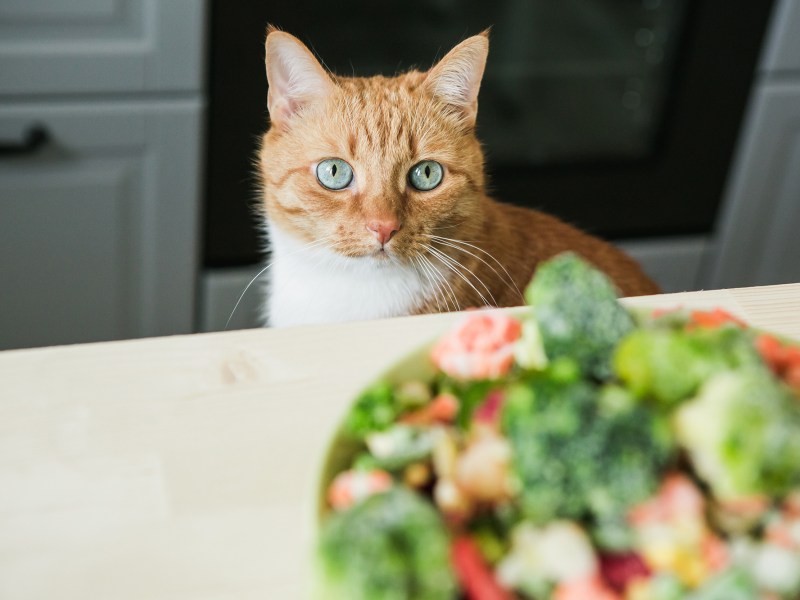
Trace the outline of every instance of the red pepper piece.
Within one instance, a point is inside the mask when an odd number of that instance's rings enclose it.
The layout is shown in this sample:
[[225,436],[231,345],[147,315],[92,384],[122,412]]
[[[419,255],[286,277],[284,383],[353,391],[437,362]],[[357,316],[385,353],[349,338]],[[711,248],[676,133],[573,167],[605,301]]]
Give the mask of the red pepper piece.
[[427,405],[400,417],[400,422],[411,425],[430,425],[436,423],[448,423],[453,421],[457,415],[460,406],[457,398],[449,394],[439,394]]
[[717,308],[710,311],[692,311],[691,316],[691,321],[695,326],[710,328],[716,328],[729,323],[741,327],[747,327],[744,322],[730,313],[720,308]]
[[466,595],[469,600],[514,600],[513,594],[501,586],[497,581],[492,571],[482,556],[476,543],[467,536],[461,536],[454,540],[451,547],[451,560],[457,576]]
[[613,554],[602,554],[599,558],[601,575],[609,585],[615,590],[620,592],[624,591],[626,586],[634,579],[648,577],[652,574],[650,570],[639,555],[633,552]]
[[763,334],[756,338],[756,347],[765,362],[777,376],[783,379],[793,389],[800,390],[800,348],[789,344],[785,345],[773,335]]
[[475,409],[474,414],[475,420],[492,424],[498,424],[500,417],[500,413],[505,399],[504,394],[501,390],[494,390],[488,394],[484,401]]
[[782,345],[778,339],[773,336],[766,334],[761,334],[756,339],[756,348],[766,363],[776,374],[780,375],[786,367],[786,356]]

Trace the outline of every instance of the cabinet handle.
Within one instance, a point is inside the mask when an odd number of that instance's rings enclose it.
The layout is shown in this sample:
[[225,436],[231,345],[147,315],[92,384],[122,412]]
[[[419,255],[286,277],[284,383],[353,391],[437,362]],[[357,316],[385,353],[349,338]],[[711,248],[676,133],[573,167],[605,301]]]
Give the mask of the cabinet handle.
[[28,127],[24,134],[23,139],[19,141],[10,141],[0,140],[0,157],[17,156],[21,156],[36,153],[50,141],[50,135],[46,128],[39,124],[35,124]]

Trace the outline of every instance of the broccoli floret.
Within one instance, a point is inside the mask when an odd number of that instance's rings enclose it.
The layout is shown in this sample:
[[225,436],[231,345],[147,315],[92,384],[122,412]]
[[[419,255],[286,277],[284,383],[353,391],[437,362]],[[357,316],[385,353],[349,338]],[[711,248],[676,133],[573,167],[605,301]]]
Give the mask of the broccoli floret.
[[622,340],[615,353],[613,361],[615,373],[633,392],[642,397],[651,397],[665,406],[670,406],[693,395],[701,384],[715,373],[761,362],[752,343],[752,334],[736,327],[724,327],[715,329],[680,330],[661,328],[636,330]]
[[541,375],[511,387],[503,412],[503,428],[512,446],[515,472],[519,480],[522,513],[531,521],[541,524],[555,518],[579,519],[588,515],[599,521],[610,521],[618,518],[629,507],[650,497],[658,488],[660,475],[671,456],[671,442],[667,424],[648,407],[639,404],[620,387],[599,388],[582,380],[565,383]]
[[588,505],[597,520],[617,518],[630,506],[651,496],[658,488],[663,471],[672,456],[672,439],[668,423],[662,416],[656,414],[649,408],[638,404],[624,389],[613,386],[605,386],[601,390],[597,406],[598,413],[591,423],[591,431],[598,439],[598,447],[602,448],[596,479],[587,491]]
[[412,463],[423,459],[430,455],[435,442],[436,432],[430,428],[420,428],[401,424],[397,424],[381,432],[373,433],[367,436],[366,441],[367,446],[372,455],[376,460],[375,464],[380,468],[391,470],[397,470]]
[[450,600],[455,596],[456,586],[450,565],[448,536],[440,516],[429,502],[407,489],[397,486],[386,492],[372,496],[346,511],[332,515],[323,527],[320,544],[320,555],[323,578],[319,583],[321,597],[330,599],[365,600]]
[[676,412],[674,418],[675,431],[679,441],[687,450],[697,473],[709,484],[715,496],[721,500],[761,494],[779,498],[800,484],[800,405],[790,392],[785,388],[763,367],[755,365],[717,374],[704,384],[695,398],[682,405]]
[[489,380],[465,381],[461,381],[446,377],[442,377],[438,384],[439,393],[451,394],[459,400],[459,410],[456,420],[456,424],[463,429],[467,429],[471,422],[473,414],[476,408],[482,404],[491,391],[497,388],[497,382]]
[[547,357],[551,360],[564,356],[569,356],[575,359],[583,372],[602,379],[607,378],[611,372],[610,364],[612,352],[619,341],[634,328],[634,320],[618,302],[615,289],[607,277],[574,254],[566,253],[548,261],[539,266],[531,283],[526,290],[526,299],[533,306],[535,318],[538,324]]
[[352,439],[361,440],[369,433],[386,429],[395,423],[400,411],[391,385],[383,381],[374,385],[363,393],[349,412],[343,426],[343,433]]

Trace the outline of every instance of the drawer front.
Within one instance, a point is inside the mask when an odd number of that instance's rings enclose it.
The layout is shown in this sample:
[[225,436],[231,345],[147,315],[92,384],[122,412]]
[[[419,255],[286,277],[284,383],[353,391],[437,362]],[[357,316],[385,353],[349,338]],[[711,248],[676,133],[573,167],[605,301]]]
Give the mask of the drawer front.
[[[117,339],[150,335],[191,332],[193,323],[201,108],[197,102],[154,102],[0,106],[0,139],[5,150],[0,158],[0,349]],[[47,132],[45,141],[34,147],[19,143],[15,152],[13,140],[23,140],[32,122]]]
[[0,95],[157,91],[198,91],[202,85],[205,9],[207,0],[27,0],[1,0],[0,5]]

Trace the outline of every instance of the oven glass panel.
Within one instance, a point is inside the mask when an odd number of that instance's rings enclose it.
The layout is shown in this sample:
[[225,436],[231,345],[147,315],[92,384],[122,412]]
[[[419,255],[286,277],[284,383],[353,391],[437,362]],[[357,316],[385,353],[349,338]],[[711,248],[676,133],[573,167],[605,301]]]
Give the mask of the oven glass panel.
[[[651,153],[662,115],[684,11],[682,0],[501,0],[417,0],[374,3],[381,9],[364,10],[363,1],[338,1],[336,10],[326,15],[323,27],[304,28],[305,37],[329,67],[339,74],[388,75],[413,67],[425,69],[462,38],[490,26],[499,34],[492,38],[488,63],[480,95],[479,136],[489,149],[490,162],[496,165],[542,165],[581,161],[638,159]],[[390,28],[375,29],[375,22],[396,24]]]

